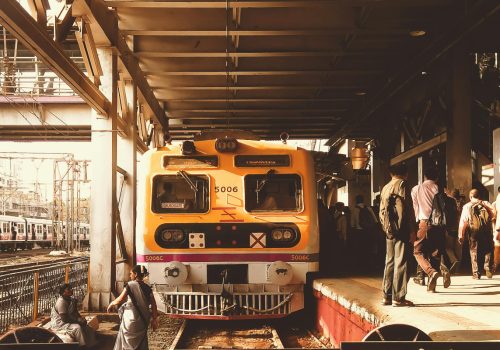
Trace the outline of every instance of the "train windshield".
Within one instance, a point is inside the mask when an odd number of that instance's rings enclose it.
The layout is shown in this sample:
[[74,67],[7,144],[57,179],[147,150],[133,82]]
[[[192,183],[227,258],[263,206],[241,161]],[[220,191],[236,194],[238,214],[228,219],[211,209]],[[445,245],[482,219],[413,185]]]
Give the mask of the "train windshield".
[[276,174],[271,169],[267,174],[249,175],[245,176],[245,208],[248,212],[269,211],[301,211],[303,207],[302,190],[302,184],[300,176],[295,174]]
[[204,175],[193,175],[181,170],[177,175],[166,175],[156,176],[153,180],[153,199],[152,208],[155,213],[204,213],[208,211],[209,195],[209,184],[208,177]]

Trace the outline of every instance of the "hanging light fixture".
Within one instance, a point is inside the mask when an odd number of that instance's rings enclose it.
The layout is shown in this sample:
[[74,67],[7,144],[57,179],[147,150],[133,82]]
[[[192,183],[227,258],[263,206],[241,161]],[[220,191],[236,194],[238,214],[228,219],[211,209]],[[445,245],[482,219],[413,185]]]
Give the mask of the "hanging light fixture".
[[356,170],[365,169],[370,159],[370,155],[369,150],[366,144],[362,142],[356,142],[354,147],[352,148],[350,157],[351,159],[353,170]]

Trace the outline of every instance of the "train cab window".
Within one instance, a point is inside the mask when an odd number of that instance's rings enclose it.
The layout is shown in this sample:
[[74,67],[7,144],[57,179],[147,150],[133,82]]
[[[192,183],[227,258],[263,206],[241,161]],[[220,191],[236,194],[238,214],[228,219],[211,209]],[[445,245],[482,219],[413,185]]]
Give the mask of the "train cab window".
[[17,226],[18,234],[24,234],[25,232],[25,224],[21,223],[18,223]]
[[153,199],[152,208],[154,213],[204,213],[208,211],[209,201],[209,184],[208,177],[204,175],[194,175],[181,171],[176,175],[166,175],[156,176],[153,180]]
[[271,171],[266,174],[258,175],[247,175],[245,178],[245,209],[249,212],[278,211],[293,211],[297,212],[302,210],[303,206],[302,191],[302,184],[300,176],[293,174],[275,174]]

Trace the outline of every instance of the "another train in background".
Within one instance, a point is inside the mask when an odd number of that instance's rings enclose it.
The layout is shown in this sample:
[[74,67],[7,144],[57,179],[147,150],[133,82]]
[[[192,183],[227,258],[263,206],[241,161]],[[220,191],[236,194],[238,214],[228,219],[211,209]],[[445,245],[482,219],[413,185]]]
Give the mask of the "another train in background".
[[[59,237],[60,245],[65,247],[66,225],[59,222],[46,219],[26,217],[20,217],[5,215],[0,215],[0,251],[14,251],[18,249],[31,249],[35,247],[35,244],[40,247],[45,248],[51,247],[55,245],[57,241],[54,232],[60,231]],[[90,225],[86,223],[80,223],[73,228],[72,237],[74,242],[79,242],[81,246],[88,246],[90,235]]]

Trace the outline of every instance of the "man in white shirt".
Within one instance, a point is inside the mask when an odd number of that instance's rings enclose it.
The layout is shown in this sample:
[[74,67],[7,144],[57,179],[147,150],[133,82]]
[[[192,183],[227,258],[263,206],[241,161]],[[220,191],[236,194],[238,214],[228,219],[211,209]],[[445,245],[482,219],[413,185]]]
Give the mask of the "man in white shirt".
[[[495,209],[490,203],[479,199],[479,191],[476,189],[472,189],[469,194],[470,201],[464,205],[460,218],[458,236],[459,242],[462,243],[467,235],[470,250],[473,279],[480,279],[481,276],[478,265],[478,253],[484,254],[484,269],[488,278],[492,278],[494,272],[492,255],[493,249],[492,221],[495,216]],[[474,220],[474,215],[480,220]]]
[[[414,255],[418,264],[430,279],[427,286],[427,292],[435,292],[437,280],[440,274],[437,270],[438,265],[443,275],[443,284],[446,289],[451,283],[450,273],[448,269],[442,262],[443,252],[445,255],[445,231],[441,230],[433,229],[432,234],[438,236],[431,240],[429,239],[430,229],[428,221],[432,210],[432,203],[435,196],[439,189],[437,184],[438,174],[436,168],[430,167],[424,171],[424,182],[414,187],[411,192],[416,219],[418,223],[417,239],[414,243]],[[434,266],[431,264],[430,257],[434,260]],[[427,256],[432,252],[432,257]],[[442,236],[442,240],[438,238]]]

